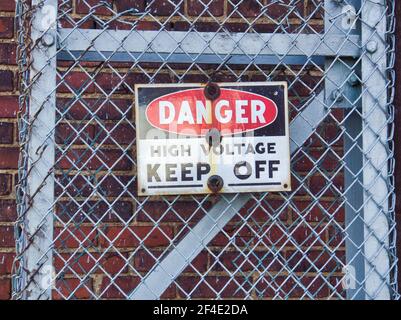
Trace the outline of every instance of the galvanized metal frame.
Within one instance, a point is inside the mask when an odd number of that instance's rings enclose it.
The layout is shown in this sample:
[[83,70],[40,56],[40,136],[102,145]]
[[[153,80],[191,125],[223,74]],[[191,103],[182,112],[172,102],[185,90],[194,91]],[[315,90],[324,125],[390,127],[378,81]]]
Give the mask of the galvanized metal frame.
[[[365,288],[366,298],[390,299],[390,289],[382,284],[385,278],[385,283],[389,283],[389,257],[387,251],[389,241],[388,237],[389,193],[389,187],[386,182],[388,174],[388,158],[389,150],[387,146],[388,134],[386,123],[388,115],[387,104],[386,76],[387,60],[386,49],[387,43],[383,40],[387,27],[385,5],[385,0],[366,1],[362,8],[361,16],[365,23],[361,25],[362,45],[367,48],[368,54],[362,57],[362,115],[363,119],[362,128],[363,162],[363,180],[364,192],[363,197],[364,223]],[[379,172],[379,178],[376,177]]]
[[57,61],[56,52],[56,31],[57,0],[32,0],[32,4],[40,7],[35,12],[32,23],[32,30],[31,37],[33,42],[38,44],[32,52],[32,63],[30,69],[30,78],[34,84],[31,89],[30,101],[28,114],[32,124],[30,131],[30,141],[28,147],[28,171],[32,171],[27,182],[28,194],[36,197],[26,213],[26,231],[33,242],[28,248],[25,254],[26,258],[23,267],[30,276],[24,295],[25,299],[51,299],[53,269],[52,262],[53,223],[54,179],[53,168],[55,157],[54,133],[52,129],[55,123],[56,87],[56,65]]
[[[388,174],[386,162],[388,151],[385,146],[387,141],[387,132],[380,126],[386,116],[385,106],[387,99],[383,76],[386,66],[386,47],[382,42],[386,29],[386,18],[380,8],[386,0],[365,1],[360,14],[367,23],[350,32],[335,32],[338,28],[329,27],[323,39],[318,35],[298,35],[290,38],[288,34],[283,37],[278,34],[267,34],[262,37],[237,34],[238,42],[243,42],[244,46],[236,51],[229,63],[240,63],[254,59],[252,55],[258,53],[258,63],[273,63],[278,59],[277,54],[296,58],[322,56],[326,57],[326,67],[327,75],[325,92],[314,97],[305,109],[292,123],[291,131],[297,133],[291,137],[291,152],[295,152],[308,138],[326,114],[325,106],[347,108],[351,103],[361,104],[361,115],[350,114],[345,124],[347,135],[345,142],[347,167],[345,180],[347,192],[346,218],[350,235],[347,240],[348,263],[357,270],[355,277],[357,287],[348,291],[348,298],[370,298],[389,299],[390,290],[382,286],[383,278],[388,278],[389,264],[385,249],[378,247],[388,234],[387,216],[388,212],[386,178]],[[164,33],[149,31],[137,32],[70,29],[41,28],[43,17],[39,9],[35,14],[31,39],[44,43],[34,49],[31,77],[37,79],[32,89],[29,115],[35,120],[31,130],[31,140],[29,148],[30,162],[36,164],[28,182],[33,191],[39,189],[33,204],[26,214],[27,228],[37,243],[26,251],[26,271],[33,276],[25,299],[51,299],[51,286],[48,282],[52,259],[53,213],[47,209],[54,201],[54,177],[52,171],[54,160],[54,138],[47,135],[55,120],[55,114],[48,111],[54,109],[56,84],[56,58],[66,60],[78,57],[88,61],[160,61],[164,60],[190,62],[204,55],[206,63],[223,62],[234,49],[223,46],[228,41],[224,35],[194,32],[190,34],[175,32]],[[234,196],[225,195],[168,255],[152,269],[130,296],[131,299],[159,298],[169,285],[252,196],[248,193]],[[360,77],[347,71],[346,63],[351,66],[358,61],[361,49],[373,42],[377,44],[371,55],[362,57]],[[325,0],[326,13],[336,16],[341,12],[341,1]],[[137,46],[141,41],[146,44],[153,41],[161,55],[148,54],[146,46]],[[57,0],[33,0],[33,4],[41,4],[57,10]],[[214,45],[208,52],[194,39],[210,39]],[[175,50],[177,44],[186,46],[181,54]],[[359,78],[364,86],[349,84]],[[57,32],[60,41],[57,50],[55,38]],[[371,230],[365,225],[372,222],[375,227]],[[263,45],[268,39],[272,46],[268,48]],[[360,9],[360,1],[355,0],[355,7]],[[376,179],[376,172],[380,172],[381,180]],[[380,137],[369,128],[376,128]],[[382,143],[374,146],[378,138]],[[44,175],[45,183],[39,187]],[[377,87],[374,96],[370,91]],[[341,86],[343,91],[334,91]],[[373,98],[381,95],[380,100]],[[298,48],[301,42],[303,49]],[[120,56],[113,53],[121,52]]]

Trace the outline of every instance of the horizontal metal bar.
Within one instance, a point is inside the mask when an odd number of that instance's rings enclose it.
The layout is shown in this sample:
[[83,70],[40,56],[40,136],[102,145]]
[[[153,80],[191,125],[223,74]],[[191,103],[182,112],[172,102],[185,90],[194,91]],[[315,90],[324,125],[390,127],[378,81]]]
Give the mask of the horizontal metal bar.
[[[204,64],[222,64],[227,59],[211,54],[198,55],[180,54],[166,54],[146,53],[124,52],[114,52],[80,51],[70,51],[64,50],[58,52],[57,59],[60,61],[82,61],[101,62],[106,60],[112,62],[130,62],[137,61],[151,63],[161,63],[165,62],[177,64],[189,64],[193,63]],[[309,64],[324,66],[325,58],[320,56],[304,57],[306,56],[289,56],[281,57],[266,55],[251,57],[244,55],[232,55],[228,63],[232,65],[247,65],[251,63],[262,65],[276,65],[280,64],[295,65],[299,65],[303,66]]]
[[196,59],[201,59],[200,56],[210,55],[221,58],[223,62],[229,56],[238,59],[252,59],[262,56],[272,56],[279,59],[285,56],[304,56],[308,57],[319,56],[339,56],[356,57],[360,55],[360,37],[356,35],[303,34],[267,33],[263,34],[251,33],[228,33],[224,32],[216,33],[211,32],[179,31],[144,31],[73,29],[59,29],[59,48],[61,52],[81,52],[114,53],[126,52],[139,59],[143,54],[164,55],[169,56],[175,54],[186,56],[191,60]]

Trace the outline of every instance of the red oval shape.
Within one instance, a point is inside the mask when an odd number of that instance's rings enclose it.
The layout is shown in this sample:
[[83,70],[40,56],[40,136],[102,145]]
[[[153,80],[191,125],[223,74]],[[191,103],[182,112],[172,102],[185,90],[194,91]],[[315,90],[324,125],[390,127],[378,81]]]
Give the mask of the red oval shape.
[[156,128],[166,131],[176,133],[181,135],[200,136],[205,136],[210,129],[216,128],[220,131],[222,135],[229,135],[251,131],[267,126],[274,122],[278,113],[277,105],[271,100],[263,96],[249,92],[231,89],[221,88],[221,94],[216,100],[212,101],[207,100],[204,95],[203,88],[192,89],[171,93],[158,98],[154,100],[147,106],[146,115],[149,123]]

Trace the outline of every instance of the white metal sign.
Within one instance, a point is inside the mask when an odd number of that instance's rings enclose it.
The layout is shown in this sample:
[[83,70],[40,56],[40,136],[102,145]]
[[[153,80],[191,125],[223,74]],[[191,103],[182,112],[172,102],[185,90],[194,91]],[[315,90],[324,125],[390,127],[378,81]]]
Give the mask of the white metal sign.
[[287,87],[286,82],[259,82],[255,83],[230,83],[139,85],[135,86],[136,96],[137,160],[138,195],[159,195],[250,192],[287,191],[291,190]]

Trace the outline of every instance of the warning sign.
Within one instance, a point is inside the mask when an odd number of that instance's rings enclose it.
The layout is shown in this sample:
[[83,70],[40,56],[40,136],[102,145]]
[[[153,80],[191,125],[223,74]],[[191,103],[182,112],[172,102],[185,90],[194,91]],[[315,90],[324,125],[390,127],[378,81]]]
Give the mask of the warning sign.
[[136,96],[137,160],[138,182],[138,195],[161,195],[246,192],[287,191],[291,190],[290,179],[290,165],[287,90],[287,84],[283,82],[260,82],[256,83],[232,83],[141,85],[135,86]]

